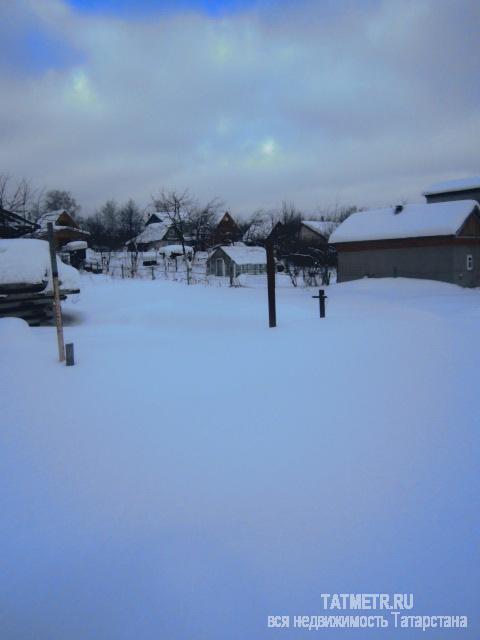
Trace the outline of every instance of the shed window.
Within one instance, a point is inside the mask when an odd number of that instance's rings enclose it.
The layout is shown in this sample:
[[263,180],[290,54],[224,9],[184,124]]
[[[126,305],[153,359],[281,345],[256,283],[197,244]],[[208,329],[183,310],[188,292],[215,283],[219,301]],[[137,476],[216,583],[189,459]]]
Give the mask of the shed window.
[[466,257],[466,265],[467,271],[472,271],[473,269],[473,256],[472,254],[468,254]]

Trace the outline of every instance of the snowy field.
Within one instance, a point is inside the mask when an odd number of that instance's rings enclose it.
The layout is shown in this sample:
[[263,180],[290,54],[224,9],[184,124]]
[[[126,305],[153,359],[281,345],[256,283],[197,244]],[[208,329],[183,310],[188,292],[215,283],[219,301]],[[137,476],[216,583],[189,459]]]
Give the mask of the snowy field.
[[29,329],[20,319],[0,320],[0,372],[2,384],[0,465],[2,469],[1,510],[0,638],[7,640],[147,640],[291,638],[312,635],[307,629],[267,629],[267,615],[321,615],[321,593],[414,593],[414,614],[469,615],[469,628],[438,630],[319,630],[317,638],[478,638],[479,426],[480,292],[439,283],[401,280],[363,281],[329,287],[327,319],[320,321],[313,289],[278,289],[278,328],[268,330],[265,288],[189,287],[174,282],[117,280],[85,275],[79,300],[65,303],[66,340],[75,342],[77,365],[69,369],[57,363],[54,328]]

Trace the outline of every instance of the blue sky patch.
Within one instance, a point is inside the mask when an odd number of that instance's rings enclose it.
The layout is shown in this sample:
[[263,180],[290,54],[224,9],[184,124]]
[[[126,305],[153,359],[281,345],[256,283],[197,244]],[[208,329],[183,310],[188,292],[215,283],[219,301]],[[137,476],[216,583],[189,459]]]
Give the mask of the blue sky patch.
[[131,17],[162,13],[176,13],[188,11],[197,11],[213,16],[245,10],[260,4],[258,0],[67,0],[70,5],[77,9],[82,11]]

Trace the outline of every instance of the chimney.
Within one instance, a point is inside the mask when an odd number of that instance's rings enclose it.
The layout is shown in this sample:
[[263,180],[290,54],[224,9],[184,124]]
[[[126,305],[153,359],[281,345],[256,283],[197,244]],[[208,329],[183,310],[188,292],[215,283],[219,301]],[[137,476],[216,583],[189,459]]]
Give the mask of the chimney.
[[402,212],[402,211],[404,207],[403,205],[396,205],[394,209],[394,214],[396,215]]

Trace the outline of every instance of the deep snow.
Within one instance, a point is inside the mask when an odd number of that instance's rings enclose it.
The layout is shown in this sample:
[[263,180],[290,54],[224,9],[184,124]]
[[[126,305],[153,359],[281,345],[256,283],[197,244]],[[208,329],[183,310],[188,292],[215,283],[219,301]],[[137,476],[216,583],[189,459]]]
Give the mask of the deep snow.
[[[2,639],[243,639],[303,636],[308,631],[267,628],[267,615],[313,615],[322,613],[320,593],[414,592],[416,614],[468,614],[469,630],[429,631],[429,638],[478,638],[478,502],[478,385],[480,292],[440,283],[405,280],[366,280],[329,287],[327,319],[320,321],[312,289],[278,289],[278,328],[268,330],[265,288],[220,288],[155,281],[110,280],[102,276],[82,276],[80,299],[65,303],[66,340],[75,342],[77,365],[69,369],[57,363],[54,328],[30,328],[15,318],[0,321],[0,372],[2,387],[0,462],[2,470],[0,608]],[[388,630],[319,630],[323,638],[418,637],[424,633]]]

